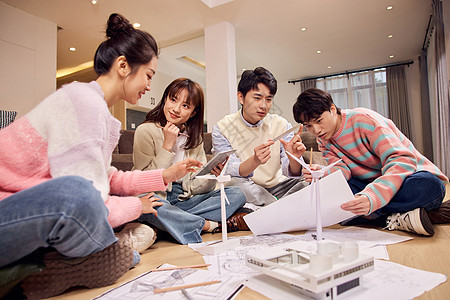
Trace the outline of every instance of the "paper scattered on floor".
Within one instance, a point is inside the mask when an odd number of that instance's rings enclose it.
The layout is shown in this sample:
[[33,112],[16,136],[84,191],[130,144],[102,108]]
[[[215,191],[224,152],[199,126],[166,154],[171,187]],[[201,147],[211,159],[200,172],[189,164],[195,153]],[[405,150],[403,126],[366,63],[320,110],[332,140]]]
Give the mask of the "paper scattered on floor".
[[[181,299],[186,300],[187,297],[181,290],[155,294],[152,290],[175,286],[198,283],[209,281],[219,280],[222,282],[215,284],[185,289],[186,294],[193,299],[200,300],[207,300],[228,299],[238,289],[245,278],[238,276],[217,276],[211,275],[211,271],[198,269],[181,269],[168,271],[150,272],[145,273],[134,279],[116,288],[106,292],[95,299],[108,300],[122,300],[135,299],[144,300],[165,299],[163,300]],[[170,267],[173,265],[165,264],[160,267]]]

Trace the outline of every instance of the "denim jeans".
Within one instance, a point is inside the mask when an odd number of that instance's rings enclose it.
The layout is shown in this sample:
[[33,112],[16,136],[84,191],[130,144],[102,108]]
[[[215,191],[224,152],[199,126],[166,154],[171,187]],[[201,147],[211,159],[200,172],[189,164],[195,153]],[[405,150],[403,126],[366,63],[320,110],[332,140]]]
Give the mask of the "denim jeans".
[[[388,216],[395,213],[404,213],[419,208],[423,208],[427,211],[433,210],[439,208],[445,196],[445,185],[438,177],[427,171],[419,171],[406,178],[400,188],[391,200],[383,207],[373,212],[368,218],[376,221],[380,226],[384,226],[385,221]],[[369,182],[362,181],[353,178],[348,181],[348,183],[354,195],[364,189]],[[342,225],[356,225],[371,222],[367,218],[361,217],[357,217]]]
[[[160,229],[169,232],[180,244],[197,243],[202,242],[201,233],[206,220],[221,222],[221,210],[220,189],[208,193],[196,195],[187,200],[181,201],[177,197],[183,193],[182,186],[178,183],[172,183],[172,191],[167,193],[167,199],[159,200],[165,204],[156,208],[159,217],[156,217],[152,214],[143,214],[139,219],[140,222],[148,223],[155,226]],[[245,204],[245,196],[239,188],[233,187],[226,187],[225,191],[230,204],[226,204],[226,218],[230,217],[233,213]]]
[[0,201],[0,267],[10,264],[42,247],[52,247],[61,254],[70,257],[83,257],[106,248],[117,240],[112,229],[107,220],[108,212],[99,191],[94,188],[92,182],[77,176],[67,176],[53,179],[14,194]]

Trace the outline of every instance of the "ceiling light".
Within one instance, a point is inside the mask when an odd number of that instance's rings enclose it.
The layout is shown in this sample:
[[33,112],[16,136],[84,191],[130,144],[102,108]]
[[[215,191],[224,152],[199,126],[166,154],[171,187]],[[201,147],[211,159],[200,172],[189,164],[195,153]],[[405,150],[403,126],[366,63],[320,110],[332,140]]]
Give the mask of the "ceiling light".
[[300,27],[300,31],[304,31],[303,32],[307,30],[307,28],[306,27],[302,27],[301,29]]
[[329,64],[328,69],[331,69],[333,67],[330,65]]
[[74,47],[70,47],[69,50],[73,52],[77,51],[76,50],[76,48]]
[[389,58],[394,58],[394,55],[390,55]]
[[95,5],[99,2],[96,0],[91,0],[91,2],[94,6]]
[[387,36],[389,39],[393,38],[394,36],[395,35],[391,34]]
[[394,8],[393,5],[390,5],[385,8],[388,10],[392,10]]
[[317,54],[321,54],[323,52],[321,50],[317,50],[316,52]]
[[138,28],[142,25],[139,23],[134,23],[133,26],[134,28]]
[[232,1],[234,0],[200,0],[210,8],[214,8],[214,7],[222,5]]

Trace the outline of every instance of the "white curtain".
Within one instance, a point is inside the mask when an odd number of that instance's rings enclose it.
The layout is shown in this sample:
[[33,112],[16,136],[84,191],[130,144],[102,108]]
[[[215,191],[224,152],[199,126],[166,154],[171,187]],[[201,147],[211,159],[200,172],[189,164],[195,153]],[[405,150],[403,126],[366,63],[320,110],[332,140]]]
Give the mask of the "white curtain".
[[301,92],[302,92],[310,88],[316,88],[316,79],[310,79],[308,80],[303,80],[300,82],[300,86]]
[[316,83],[317,88],[327,91],[332,97],[336,105],[340,108],[346,109],[348,108],[363,107],[371,109],[388,118],[387,90],[386,87],[386,69],[380,69],[330,77],[323,79],[318,79]]

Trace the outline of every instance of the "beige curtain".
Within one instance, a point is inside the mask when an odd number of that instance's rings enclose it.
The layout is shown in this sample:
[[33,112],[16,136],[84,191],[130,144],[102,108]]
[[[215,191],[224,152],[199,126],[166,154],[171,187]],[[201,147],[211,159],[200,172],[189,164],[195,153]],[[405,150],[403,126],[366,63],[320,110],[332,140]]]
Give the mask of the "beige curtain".
[[440,0],[432,0],[433,12],[433,20],[435,28],[435,45],[436,67],[436,94],[437,130],[436,134],[437,138],[437,148],[435,152],[435,164],[440,168],[442,172],[448,176],[450,175],[450,131],[449,126],[450,104],[447,69],[446,60],[445,39],[443,18],[442,3]]
[[404,134],[411,140],[410,127],[409,107],[408,100],[408,96],[405,72],[404,65],[388,67],[386,69],[386,78],[388,101],[388,107],[389,117]]
[[423,141],[423,153],[430,161],[434,161],[433,154],[433,142],[431,122],[430,101],[429,93],[427,57],[426,51],[427,50],[423,49],[419,58],[420,80],[421,106],[422,127]]

